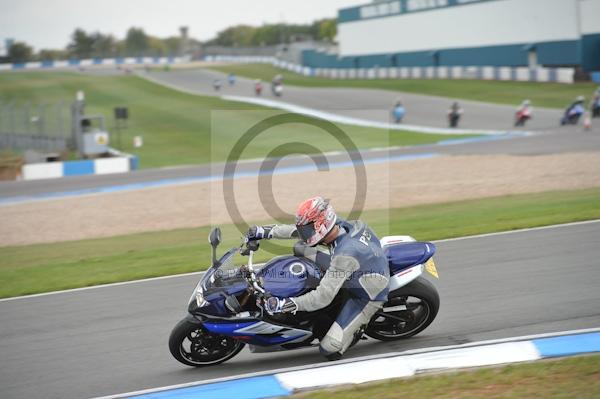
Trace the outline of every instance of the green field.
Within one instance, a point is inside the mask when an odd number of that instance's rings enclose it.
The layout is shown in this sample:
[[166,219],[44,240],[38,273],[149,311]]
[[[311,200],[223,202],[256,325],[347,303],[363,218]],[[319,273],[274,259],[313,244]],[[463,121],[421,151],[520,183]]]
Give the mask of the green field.
[[[225,101],[216,98],[186,94],[153,83],[133,75],[97,75],[69,72],[12,72],[0,74],[0,104],[15,101],[18,105],[28,102],[54,104],[60,101],[72,102],[78,90],[84,90],[86,97],[87,113],[105,115],[109,129],[113,124],[113,108],[117,106],[128,106],[130,113],[129,127],[122,137],[122,150],[140,156],[140,167],[145,168],[205,163],[225,160],[234,144],[249,127],[268,116],[281,112],[249,104]],[[316,127],[298,123],[288,123],[268,130],[249,145],[241,157],[246,158],[263,157],[278,144],[285,144],[292,141],[312,144],[322,151],[342,150],[340,143]],[[385,130],[339,125],[358,148],[366,148],[423,144],[446,140],[448,136]],[[144,140],[144,147],[137,149],[133,148],[132,137],[140,134]],[[113,146],[118,141],[113,136]]]
[[[203,270],[209,265],[210,249],[205,241],[210,227],[202,227],[195,229],[184,229],[61,243],[0,248],[0,297],[7,297],[151,277]],[[420,240],[432,240],[600,218],[600,189],[584,190],[510,196],[387,210],[368,211],[360,217],[371,225],[379,236],[394,234],[409,234]],[[241,235],[233,226],[222,226],[224,243],[221,249],[238,245]],[[257,260],[265,260],[270,254],[259,250]],[[444,273],[444,266],[440,264],[440,273]]]
[[517,106],[523,99],[531,99],[533,106],[555,108],[564,108],[572,102],[577,96],[582,95],[589,100],[598,84],[590,83],[560,84],[554,83],[487,81],[475,80],[455,80],[439,79],[431,80],[391,79],[355,79],[337,80],[313,77],[307,77],[291,72],[276,68],[268,64],[233,64],[231,65],[211,66],[210,69],[228,73],[232,72],[238,75],[255,79],[258,78],[270,82],[275,74],[282,74],[284,78],[284,84],[297,86],[318,87],[338,87],[371,88],[439,96],[448,98],[473,100]]
[[325,390],[294,395],[292,398],[315,399],[361,399],[365,398],[392,399],[400,398],[407,399],[470,399],[489,398],[517,399],[528,398],[564,399],[571,398],[590,399],[600,397],[600,355],[587,356],[539,361],[531,363],[515,364],[498,367],[420,376],[404,379],[391,380],[384,382],[367,384],[334,390]]

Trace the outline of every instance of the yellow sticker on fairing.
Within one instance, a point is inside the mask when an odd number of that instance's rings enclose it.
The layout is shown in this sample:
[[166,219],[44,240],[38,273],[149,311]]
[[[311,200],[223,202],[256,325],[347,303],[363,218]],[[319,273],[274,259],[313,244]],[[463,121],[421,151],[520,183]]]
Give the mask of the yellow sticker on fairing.
[[426,271],[436,278],[440,278],[439,277],[433,258],[431,258],[426,262],[425,267]]

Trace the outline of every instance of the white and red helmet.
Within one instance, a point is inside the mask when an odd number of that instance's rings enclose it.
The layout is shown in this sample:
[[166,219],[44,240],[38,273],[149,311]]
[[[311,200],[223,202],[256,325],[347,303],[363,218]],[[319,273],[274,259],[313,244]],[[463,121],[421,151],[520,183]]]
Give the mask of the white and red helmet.
[[314,246],[320,243],[334,227],[337,220],[337,216],[332,206],[325,200],[321,197],[317,196],[304,201],[299,206],[296,215],[296,228],[301,239],[309,246]]

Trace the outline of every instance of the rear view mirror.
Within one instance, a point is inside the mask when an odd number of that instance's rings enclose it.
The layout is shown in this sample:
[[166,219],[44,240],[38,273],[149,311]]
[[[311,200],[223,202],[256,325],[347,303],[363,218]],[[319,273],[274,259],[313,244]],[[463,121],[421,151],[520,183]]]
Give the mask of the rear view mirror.
[[210,244],[213,248],[216,248],[221,242],[221,231],[219,227],[215,227],[211,232],[209,235],[208,240]]

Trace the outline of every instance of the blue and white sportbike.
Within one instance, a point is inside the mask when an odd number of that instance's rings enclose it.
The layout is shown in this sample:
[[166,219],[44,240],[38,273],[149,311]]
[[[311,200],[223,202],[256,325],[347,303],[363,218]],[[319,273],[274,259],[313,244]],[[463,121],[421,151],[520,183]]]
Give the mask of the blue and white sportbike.
[[[231,249],[217,260],[216,249],[222,239],[220,229],[215,228],[208,238],[212,248],[212,266],[205,272],[190,298],[187,316],[173,328],[169,341],[170,351],[177,360],[186,365],[200,367],[222,363],[232,358],[248,345],[251,352],[264,352],[288,350],[318,345],[318,341],[326,334],[336,317],[349,292],[342,288],[334,301],[327,307],[315,312],[280,313],[272,315],[265,312],[259,304],[270,296],[285,297],[299,296],[315,288],[324,272],[314,263],[306,258],[293,256],[278,256],[263,265],[252,265],[253,253],[259,248],[256,241]],[[439,296],[437,290],[422,274],[426,271],[437,278],[438,274],[432,257],[436,249],[434,244],[427,242],[416,242],[411,236],[389,236],[379,240],[389,261],[390,275],[388,300],[380,311],[374,315],[369,324],[356,335],[354,343],[358,342],[364,334],[372,338],[384,341],[403,339],[416,335],[430,325],[436,317],[439,307]],[[247,265],[237,266],[233,263],[236,254],[247,255]]]

